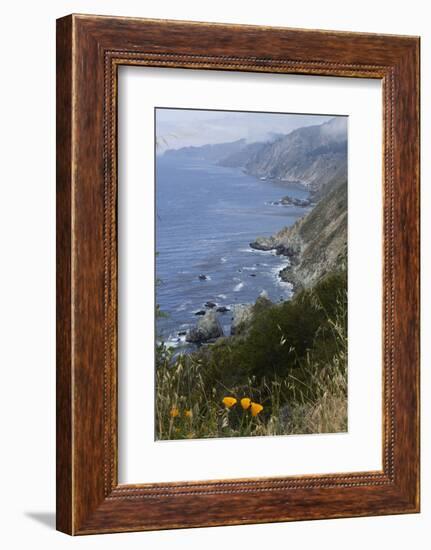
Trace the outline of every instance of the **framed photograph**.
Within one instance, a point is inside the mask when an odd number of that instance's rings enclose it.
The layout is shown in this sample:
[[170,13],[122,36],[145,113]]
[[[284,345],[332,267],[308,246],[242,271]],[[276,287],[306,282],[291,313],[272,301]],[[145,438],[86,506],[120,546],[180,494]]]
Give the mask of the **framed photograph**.
[[77,15],[57,20],[57,529],[72,535],[99,533],[419,512],[419,37]]

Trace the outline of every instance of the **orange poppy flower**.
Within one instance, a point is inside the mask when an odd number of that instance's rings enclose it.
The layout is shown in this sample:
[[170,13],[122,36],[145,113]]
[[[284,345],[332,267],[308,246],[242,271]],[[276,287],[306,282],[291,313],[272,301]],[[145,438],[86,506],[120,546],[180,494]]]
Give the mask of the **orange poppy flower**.
[[251,413],[253,417],[257,416],[263,409],[263,406],[260,404],[251,402]]
[[178,408],[176,407],[172,407],[170,412],[170,416],[173,418],[178,417],[180,413]]
[[229,408],[233,407],[237,402],[237,399],[233,397],[227,396],[228,397],[224,397],[222,401],[225,406]]
[[240,402],[243,409],[246,410],[250,408],[251,404],[251,399],[246,397],[244,398],[242,398]]

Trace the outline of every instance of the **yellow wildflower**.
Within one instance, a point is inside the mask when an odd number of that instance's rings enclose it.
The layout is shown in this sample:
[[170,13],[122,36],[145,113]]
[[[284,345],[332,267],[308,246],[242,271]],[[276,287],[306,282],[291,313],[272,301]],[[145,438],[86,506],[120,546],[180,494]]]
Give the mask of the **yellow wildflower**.
[[178,417],[180,413],[178,408],[176,407],[172,407],[170,412],[170,416],[173,418]]
[[229,408],[233,407],[237,402],[237,399],[233,397],[227,396],[228,397],[224,397],[222,401],[225,406]]
[[191,409],[189,410],[185,410],[184,412],[184,416],[188,418],[191,418],[192,416],[192,411]]
[[243,409],[246,410],[250,408],[251,404],[251,399],[246,397],[244,398],[242,398],[240,402]]
[[260,404],[252,402],[251,405],[251,413],[253,417],[257,416],[263,409],[263,406]]

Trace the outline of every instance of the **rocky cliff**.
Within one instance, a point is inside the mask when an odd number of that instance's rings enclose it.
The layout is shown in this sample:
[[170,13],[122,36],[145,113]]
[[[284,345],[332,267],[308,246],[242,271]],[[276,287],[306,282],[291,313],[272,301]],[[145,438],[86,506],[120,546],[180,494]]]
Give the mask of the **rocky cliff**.
[[246,172],[262,179],[271,179],[282,181],[300,183],[309,188],[311,192],[317,193],[329,182],[347,177],[347,117],[336,117],[323,124],[300,128],[271,142],[249,145],[234,153],[220,160],[220,164],[228,166],[242,166]]
[[328,183],[331,190],[319,201],[312,211],[296,222],[293,226],[284,228],[272,237],[259,237],[249,246],[261,250],[276,250],[278,254],[283,255],[289,258],[286,267],[280,271],[280,276],[283,280],[293,284],[294,289],[307,288],[312,286],[330,272],[346,270],[347,264],[347,180],[337,179]]

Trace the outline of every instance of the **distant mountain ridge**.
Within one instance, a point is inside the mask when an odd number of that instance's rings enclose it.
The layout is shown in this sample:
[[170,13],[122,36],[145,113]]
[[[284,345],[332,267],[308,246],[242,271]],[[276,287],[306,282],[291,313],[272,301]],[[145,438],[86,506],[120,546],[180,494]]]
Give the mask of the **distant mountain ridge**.
[[209,144],[201,146],[189,146],[176,149],[170,149],[164,152],[163,156],[168,158],[185,157],[212,162],[219,163],[223,159],[236,154],[243,150],[247,147],[247,141],[244,139],[240,139],[235,141],[215,144]]
[[[285,135],[275,135],[274,139],[264,142],[249,143],[244,139],[223,143],[186,147],[174,150],[168,150],[163,154],[167,157],[188,157],[216,163],[223,166],[242,168],[247,173],[263,180],[273,180],[299,183],[306,187],[314,194],[320,194],[323,189],[332,182],[347,178],[347,117],[336,117],[320,125],[303,127],[295,130]],[[330,184],[325,191],[329,190]]]

